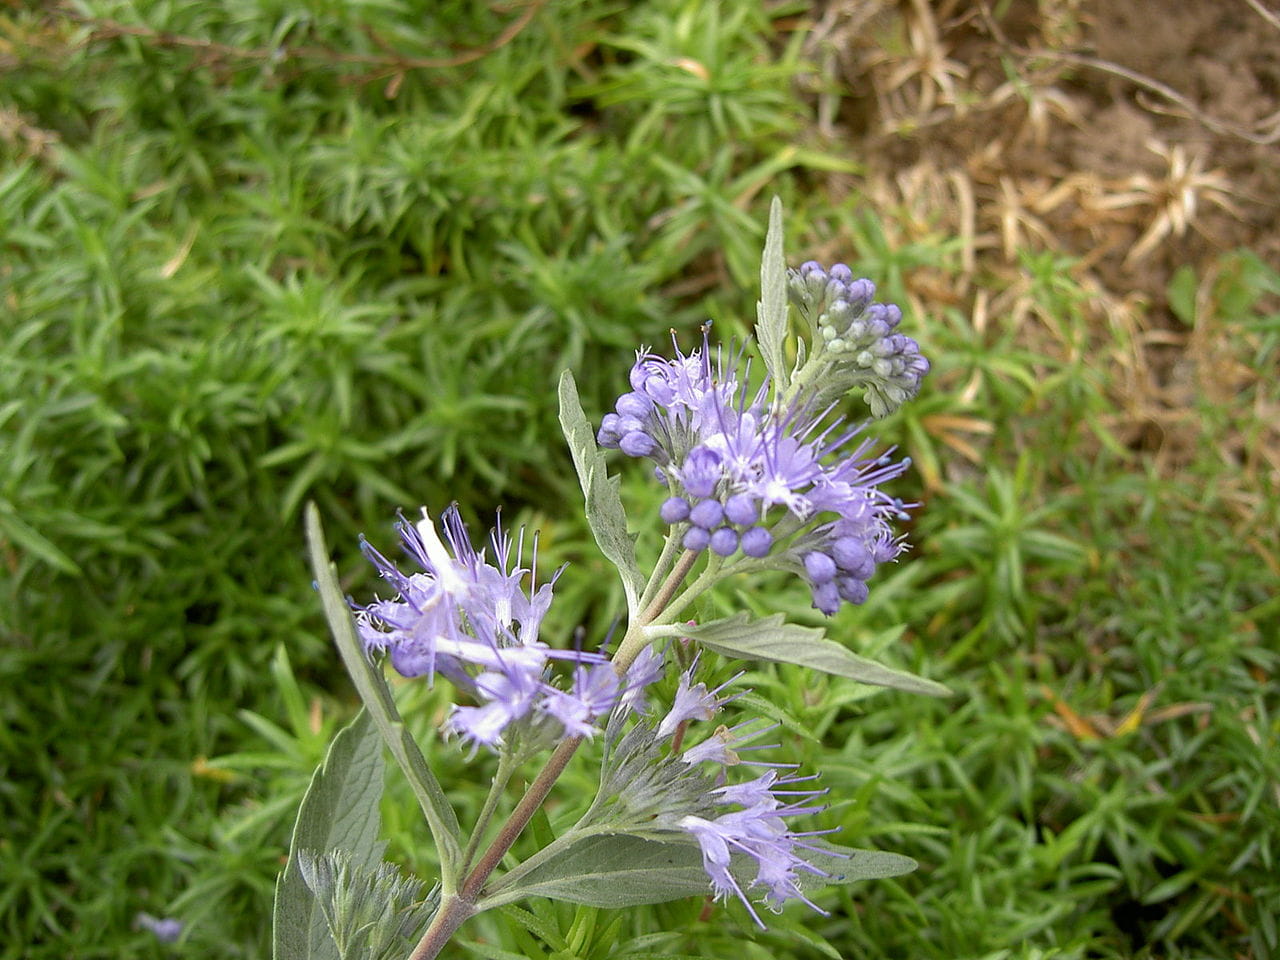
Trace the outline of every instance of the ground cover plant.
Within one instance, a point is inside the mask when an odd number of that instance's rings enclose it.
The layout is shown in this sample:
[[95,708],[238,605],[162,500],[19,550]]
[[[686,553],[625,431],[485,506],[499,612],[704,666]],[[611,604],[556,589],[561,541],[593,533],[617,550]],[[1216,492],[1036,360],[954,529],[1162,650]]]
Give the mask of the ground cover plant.
[[[580,494],[546,396],[567,366],[596,421],[614,400],[616,355],[712,319],[718,336],[748,333],[769,195],[786,202],[788,250],[875,277],[936,364],[917,401],[877,427],[915,462],[894,493],[918,502],[906,554],[858,612],[842,611],[828,627],[858,653],[945,679],[958,695],[944,704],[764,665],[743,679],[784,724],[788,755],[822,774],[843,843],[902,851],[922,864],[914,875],[842,889],[828,918],[790,909],[759,934],[743,910],[689,901],[619,912],[533,901],[475,920],[458,956],[1267,956],[1276,953],[1277,705],[1276,302],[1275,26],[1252,4],[729,4],[564,4],[76,4],[0,7],[0,531],[4,560],[0,658],[0,956],[262,956],[291,817],[325,746],[357,706],[326,641],[304,561],[301,504],[316,500],[331,543],[389,539],[389,510],[454,498],[475,530],[504,504],[506,522],[541,529],[543,560],[601,574],[565,582],[547,631],[603,631],[618,602],[571,506]],[[392,859],[423,875],[433,866],[407,796],[390,782],[382,813]],[[781,583],[758,585],[725,603],[815,624],[821,616]],[[430,758],[463,814],[479,812],[466,756],[442,750]],[[448,708],[442,692],[398,687],[399,709],[424,733]],[[344,589],[367,596],[373,583],[357,556],[339,560]],[[661,502],[639,475],[623,479],[628,503]],[[588,790],[586,774],[569,769],[565,788]]]

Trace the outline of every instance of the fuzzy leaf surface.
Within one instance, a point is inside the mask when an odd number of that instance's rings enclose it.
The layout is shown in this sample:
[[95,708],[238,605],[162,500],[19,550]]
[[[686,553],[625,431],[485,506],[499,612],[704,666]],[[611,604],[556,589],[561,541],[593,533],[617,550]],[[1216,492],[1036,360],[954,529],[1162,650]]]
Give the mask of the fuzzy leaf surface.
[[951,695],[948,688],[937,682],[895,669],[856,654],[825,636],[823,629],[787,623],[781,613],[759,620],[752,620],[748,614],[741,614],[699,625],[684,624],[664,629],[664,634],[691,637],[711,650],[727,657],[795,664],[868,684],[938,697]]
[[403,960],[418,942],[438,907],[437,890],[424,899],[421,895],[422,883],[416,879],[404,876],[396,866],[385,862],[376,864],[373,869],[355,865],[347,853],[338,849],[319,857],[309,850],[301,850],[298,860],[301,875],[323,914],[339,960]]
[[619,492],[619,478],[608,476],[606,459],[597,446],[594,430],[583,412],[573,376],[567,369],[562,375],[559,388],[560,420],[586,501],[585,517],[602,554],[619,570],[630,613],[636,612],[640,590],[644,581],[635,557],[634,540],[628,532],[626,516]]
[[785,262],[783,248],[783,212],[781,200],[775,196],[770,206],[769,223],[761,263],[761,299],[757,305],[756,335],[762,358],[779,395],[785,392],[789,379],[785,363],[785,344],[789,330]]
[[623,833],[590,835],[570,845],[558,855],[547,860],[521,876],[519,882],[496,893],[486,907],[508,902],[526,896],[538,896],[596,907],[615,908],[657,903],[692,896],[704,896],[711,891],[697,844],[659,841]]
[[[661,840],[625,833],[591,835],[569,845],[564,851],[522,874],[517,882],[501,889],[480,905],[485,909],[531,895],[597,907],[614,908],[652,904],[686,897],[707,895],[713,890],[704,868],[701,849],[692,836],[677,833]],[[797,884],[808,892],[830,885],[899,876],[917,869],[914,859],[893,853],[843,847],[814,838],[805,841],[817,849],[796,851],[823,875],[797,871]],[[757,870],[756,862],[743,854],[732,855],[731,871],[746,890]]]
[[273,925],[273,955],[276,960],[341,960],[322,909],[303,877],[299,859],[304,850],[325,854],[339,850],[356,866],[372,869],[379,863],[384,844],[377,839],[380,825],[379,804],[383,790],[384,768],[380,738],[369,711],[364,710],[335,737],[320,768],[316,771],[301,804],[291,840],[288,863],[277,881]]

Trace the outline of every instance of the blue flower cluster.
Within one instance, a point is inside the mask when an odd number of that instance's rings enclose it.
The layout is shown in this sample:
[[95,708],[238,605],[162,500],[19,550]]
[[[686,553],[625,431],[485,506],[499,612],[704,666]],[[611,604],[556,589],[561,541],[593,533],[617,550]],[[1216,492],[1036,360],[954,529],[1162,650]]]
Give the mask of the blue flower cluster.
[[794,570],[809,582],[815,607],[830,616],[845,602],[860,604],[867,598],[866,582],[879,564],[895,558],[903,547],[893,533],[888,520],[904,516],[904,504],[879,491],[879,485],[900,475],[909,464],[870,454],[871,440],[851,444],[860,431],[828,417],[831,408],[817,408],[812,395],[803,395],[784,407],[769,399],[768,383],[753,394],[739,381],[735,368],[718,353],[715,363],[704,333],[703,347],[685,355],[677,347],[675,360],[640,350],[630,373],[631,390],[618,399],[614,411],[606,415],[596,437],[601,446],[655,461],[657,477],[672,493],[659,510],[664,523],[679,527],[683,547],[729,557],[738,552],[755,559],[773,558],[780,567]]
[[829,271],[816,261],[808,261],[797,270],[788,270],[788,298],[809,325],[812,341],[812,361],[820,370],[820,397],[833,399],[854,388],[861,388],[875,418],[882,418],[916,395],[930,366],[915,340],[895,331],[903,317],[900,309],[892,304],[871,302],[877,289],[868,278],[855,279],[849,266],[837,263]]
[[[553,586],[560,570],[546,583],[535,587],[536,543],[530,568],[521,567],[523,536],[513,554],[513,543],[498,526],[490,537],[497,565],[472,547],[456,506],[443,513],[443,542],[424,509],[422,521],[412,525],[402,518],[397,525],[404,549],[423,571],[406,575],[362,538],[362,550],[397,593],[394,598],[355,606],[357,629],[367,651],[389,650],[391,665],[405,677],[443,675],[478,701],[476,706],[455,706],[445,727],[468,742],[497,748],[514,726],[532,742],[550,742],[570,736],[592,736],[598,720],[607,716],[628,691],[611,664],[598,654],[552,649],[538,639],[541,622],[551,603]],[[550,678],[550,662],[555,659],[576,661],[569,689],[559,689]],[[526,575],[531,577],[527,595],[521,585]]]

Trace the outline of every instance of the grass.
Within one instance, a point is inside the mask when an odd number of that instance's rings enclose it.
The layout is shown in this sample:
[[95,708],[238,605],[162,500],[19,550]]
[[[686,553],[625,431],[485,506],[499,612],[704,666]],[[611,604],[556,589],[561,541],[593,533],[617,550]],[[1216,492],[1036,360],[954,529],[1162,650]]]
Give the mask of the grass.
[[[823,894],[830,918],[790,910],[760,934],[741,910],[686,902],[617,914],[537,901],[472,923],[455,955],[1015,958],[1254,957],[1280,953],[1280,763],[1275,639],[1280,633],[1275,411],[1280,275],[1247,250],[1213,252],[1170,277],[1167,302],[1135,306],[1098,283],[1084,259],[1021,235],[1014,262],[881,188],[856,144],[818,130],[832,103],[852,95],[813,64],[802,5],[576,2],[495,9],[470,3],[84,3],[0,10],[0,812],[0,957],[263,956],[273,887],[300,792],[354,700],[327,642],[302,557],[299,505],[317,500],[352,593],[372,589],[354,545],[359,530],[386,548],[393,511],[457,501],[478,526],[499,506],[541,528],[548,562],[570,561],[552,617],[553,635],[606,629],[618,607],[577,513],[578,492],[555,420],[554,380],[570,366],[594,415],[621,390],[631,350],[712,317],[726,337],[750,328],[764,212],[774,191],[788,203],[790,259],[845,259],[902,303],[936,367],[920,399],[876,429],[918,464],[896,492],[919,501],[909,557],[830,630],[861,651],[946,681],[959,695],[943,704],[776,668],[752,670],[750,684],[788,720],[787,754],[823,773],[843,840],[916,856],[918,874]],[[384,811],[396,857],[429,871],[430,855],[395,783]],[[779,579],[716,602],[783,610],[812,623],[803,588]],[[483,765],[442,746],[433,751],[459,808],[474,809]],[[1154,402],[1171,358],[1143,337],[1167,329],[1204,387]],[[446,707],[446,691],[402,687],[405,708],[425,732]],[[167,948],[133,922],[140,911],[186,921],[185,944]],[[623,479],[639,517],[657,498],[637,470]]]

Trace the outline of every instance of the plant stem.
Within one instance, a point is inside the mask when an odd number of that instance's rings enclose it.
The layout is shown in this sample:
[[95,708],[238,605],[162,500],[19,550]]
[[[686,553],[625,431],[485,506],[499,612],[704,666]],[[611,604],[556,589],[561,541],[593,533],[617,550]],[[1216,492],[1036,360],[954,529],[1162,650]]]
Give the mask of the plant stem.
[[505,788],[517,766],[512,755],[504,750],[499,756],[498,763],[488,795],[475,825],[468,845],[460,862],[459,873],[463,875],[469,870],[474,856]]
[[443,899],[428,928],[407,960],[431,960],[437,956],[447,942],[457,930],[475,911],[474,905],[465,901],[457,895],[449,895]]
[[666,575],[674,556],[679,548],[678,538],[672,533],[668,533],[661,553],[648,582],[641,596],[639,603],[640,609],[645,609],[650,603],[654,593]]
[[581,742],[582,737],[573,737],[561,742],[552,754],[547,764],[530,785],[488,849],[467,875],[456,895],[443,901],[431,924],[407,960],[433,960],[462,923],[476,912],[475,902],[485,882],[516,840],[545,798]]
[[532,782],[488,849],[464,880],[459,891],[460,896],[473,904],[488,877],[499,864],[541,804],[584,738],[579,736],[569,738],[561,742],[553,752],[546,765]]
[[[671,589],[664,597],[664,605],[645,622],[651,623],[659,619],[659,613],[663,622],[667,623],[676,617],[698,596],[714,585],[721,577],[721,563],[716,562],[720,558],[711,558],[707,567],[679,596],[674,596],[680,581],[673,583]],[[682,562],[687,558],[681,557]]]

